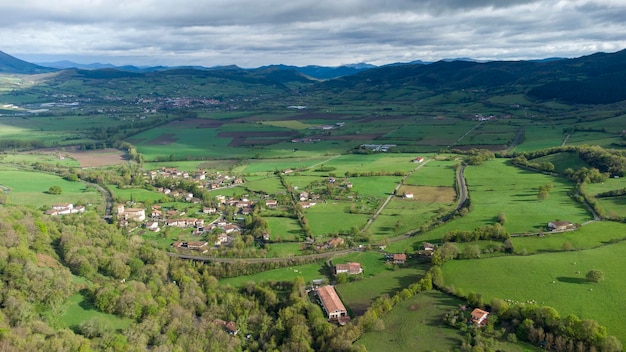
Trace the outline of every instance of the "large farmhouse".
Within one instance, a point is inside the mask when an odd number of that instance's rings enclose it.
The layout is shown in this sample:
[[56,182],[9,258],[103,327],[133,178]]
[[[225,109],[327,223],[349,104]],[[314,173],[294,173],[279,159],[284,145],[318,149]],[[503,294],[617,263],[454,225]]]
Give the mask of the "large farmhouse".
[[335,274],[337,274],[346,273],[352,275],[360,274],[364,271],[363,270],[360,263],[352,262],[348,262],[350,263],[342,264],[337,264],[335,267]]
[[337,294],[333,286],[328,285],[317,288],[317,293],[323,308],[327,315],[329,320],[338,322],[342,324],[350,320],[346,309],[341,300]]

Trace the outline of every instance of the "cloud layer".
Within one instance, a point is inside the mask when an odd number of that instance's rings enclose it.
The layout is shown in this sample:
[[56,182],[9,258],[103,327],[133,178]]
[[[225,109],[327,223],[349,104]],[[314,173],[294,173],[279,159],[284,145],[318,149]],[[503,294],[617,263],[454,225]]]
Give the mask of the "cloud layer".
[[269,64],[316,65],[334,66],[360,62],[379,64],[417,60],[433,61],[445,58],[470,57],[477,59],[520,59],[579,56],[599,51],[618,51],[626,47],[626,0],[302,0],[294,1],[262,0],[56,0],[21,0],[0,4],[0,50],[24,59],[67,59],[85,63],[100,61],[118,64],[153,65],[202,65],[206,66],[236,64],[243,67],[256,67]]

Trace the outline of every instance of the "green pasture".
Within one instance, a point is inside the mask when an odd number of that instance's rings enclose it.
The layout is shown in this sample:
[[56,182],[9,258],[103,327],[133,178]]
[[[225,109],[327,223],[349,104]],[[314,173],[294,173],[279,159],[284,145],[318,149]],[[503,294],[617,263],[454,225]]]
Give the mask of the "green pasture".
[[140,231],[139,233],[142,237],[144,239],[149,243],[150,243],[156,247],[161,249],[166,250],[171,247],[172,241],[179,236],[175,233],[171,233],[163,227],[160,232],[156,232],[145,230]]
[[58,322],[61,327],[70,328],[76,328],[83,322],[95,318],[101,319],[111,330],[124,331],[132,323],[132,319],[124,318],[120,318],[114,315],[100,312],[96,310],[96,309],[87,298],[80,293],[75,293],[65,302],[63,314],[56,316],[50,318]]
[[[220,130],[224,132],[291,132],[290,128],[287,128],[283,126],[279,126],[280,123],[276,124],[277,121],[270,121],[272,122],[254,123],[226,123],[220,126]],[[284,136],[279,138],[285,138]]]
[[302,241],[304,233],[297,219],[282,217],[263,217],[267,222],[270,233],[270,237],[271,241]]
[[469,121],[450,119],[440,123],[435,123],[424,125],[406,125],[400,126],[394,131],[388,133],[380,139],[386,143],[394,141],[409,141],[409,144],[417,145],[448,146],[452,145],[468,131],[477,124],[473,121]]
[[335,202],[333,203],[320,203],[310,208],[305,210],[305,215],[308,220],[309,225],[312,232],[315,236],[322,236],[335,233],[349,233],[353,227],[360,228],[364,226],[369,218],[369,215],[363,214],[351,214],[346,211],[350,206],[350,202]]
[[262,124],[278,127],[297,130],[303,130],[312,127],[316,126],[314,125],[305,123],[301,121],[295,120],[283,120],[279,121],[263,121]]
[[611,148],[614,143],[618,143],[624,141],[620,135],[613,133],[596,132],[584,131],[575,131],[570,137],[567,142],[567,145],[597,145],[606,148]]
[[524,141],[513,150],[519,152],[536,150],[560,146],[564,140],[566,136],[563,131],[562,126],[536,123],[527,125],[525,127]]
[[261,193],[270,194],[275,194],[281,192],[286,192],[285,188],[282,185],[279,178],[273,175],[268,176],[249,176],[245,177],[244,187],[252,191]]
[[[36,207],[43,207],[48,208],[54,204],[63,203],[83,204],[84,205],[92,204],[96,206],[103,203],[102,195],[95,189],[89,188],[82,182],[72,182],[55,175],[35,172],[0,169],[0,184],[9,188],[10,190],[7,194],[7,204],[22,205],[28,205]],[[58,195],[48,194],[47,191],[52,186],[59,186],[62,190],[62,194]]]
[[428,202],[406,199],[398,197],[394,197],[387,205],[370,226],[369,229],[370,233],[376,237],[402,234],[415,231],[434,217],[444,212],[450,211],[452,203]]
[[361,196],[384,198],[392,194],[395,188],[401,180],[401,176],[373,176],[369,177],[353,177],[348,179],[353,185],[351,192],[356,193]]
[[393,309],[382,317],[384,324],[385,330],[366,332],[354,343],[364,345],[368,351],[376,352],[399,351],[452,351],[459,347],[463,341],[460,331],[443,324],[443,317],[446,313],[457,308],[463,301],[436,291],[429,291],[417,295],[396,305]]
[[607,134],[621,134],[624,129],[624,127],[626,120],[626,114],[621,114],[621,115],[613,117],[590,121],[588,122],[584,121],[576,124],[582,128],[587,128],[596,130],[600,129],[604,129]]
[[298,158],[262,159],[253,159],[247,160],[243,172],[249,174],[256,174],[271,173],[288,169],[293,169],[293,170],[309,168],[314,165],[318,165],[334,157],[322,156],[318,155],[314,157]]
[[[4,154],[0,155],[0,164],[29,165],[36,163],[67,167],[78,167],[81,165],[76,160],[66,157],[60,160],[59,153],[53,152],[40,153],[38,152],[32,152],[34,153]],[[61,150],[58,151],[62,153]]]
[[[606,326],[609,334],[617,336],[621,341],[626,341],[626,331],[624,327],[622,312],[626,309],[626,302],[623,298],[623,293],[626,288],[626,283],[623,279],[623,258],[626,253],[626,241],[589,250],[573,251],[522,256],[508,256],[467,261],[463,260],[455,260],[445,263],[443,267],[446,286],[454,285],[457,291],[461,290],[466,294],[473,291],[483,295],[483,299],[487,302],[493,298],[508,299],[520,302],[533,301],[540,305],[552,306],[564,317],[572,313],[583,319],[593,319]],[[585,274],[592,269],[603,271],[606,280],[598,284],[589,282],[585,279]]]
[[499,122],[485,122],[470,132],[461,140],[456,145],[505,145],[513,140],[517,132],[518,126],[506,124]]
[[563,173],[566,169],[570,168],[574,170],[577,170],[583,167],[590,168],[589,164],[580,159],[575,153],[561,152],[563,153],[556,153],[533,159],[531,159],[531,162],[536,163],[551,162],[554,166],[556,172]]
[[[517,104],[518,105],[527,105],[531,103],[526,99],[525,94],[511,94],[509,95],[500,95],[489,97],[488,101],[492,103],[497,104],[509,105],[509,106]],[[514,109],[520,109],[518,108],[511,108]]]
[[602,182],[598,183],[590,183],[585,185],[586,193],[593,195],[614,190],[620,190],[626,188],[626,177],[622,177],[618,178],[610,178]]
[[[466,168],[465,175],[469,190],[469,195],[473,209],[468,215],[453,222],[455,229],[462,225],[470,225],[464,229],[469,230],[485,224],[493,224],[502,212],[506,217],[505,228],[511,233],[519,233],[545,229],[549,221],[564,220],[576,223],[582,223],[592,218],[585,207],[575,202],[566,194],[574,188],[574,184],[565,178],[549,176],[508,165],[507,161],[502,159],[493,159],[480,166],[471,166]],[[549,198],[544,200],[537,200],[538,187],[546,184],[552,184],[552,189],[549,193]]]
[[324,185],[327,179],[323,174],[315,175],[303,175],[299,173],[293,173],[284,176],[286,183],[294,189],[294,192],[298,193],[310,187],[313,187],[312,184],[318,182]]
[[373,154],[348,154],[338,156],[319,165],[322,166],[336,168],[331,172],[338,176],[343,176],[347,172],[359,172],[357,173],[371,172],[375,173],[379,172],[383,172],[387,173],[392,172],[408,172],[414,169],[417,165],[411,162],[416,157],[421,155],[409,154],[399,154],[393,153],[389,154],[381,153]]
[[114,199],[116,199],[121,202],[125,202],[131,200],[137,202],[158,202],[168,198],[168,196],[160,192],[155,191],[151,191],[141,188],[120,188],[114,185],[109,185],[109,189],[110,189]]
[[626,216],[626,196],[618,196],[620,197],[599,198],[597,200],[601,208],[603,208],[608,216],[613,217],[622,217]]
[[565,248],[573,250],[591,249],[614,242],[626,240],[626,224],[614,222],[602,221],[596,221],[585,225],[574,231],[570,231],[557,233],[545,232],[543,237],[538,235],[525,237],[516,237],[510,238],[516,252],[524,251],[529,254],[547,252],[561,251]]
[[[407,351],[453,351],[458,349],[464,340],[461,332],[444,324],[443,319],[444,315],[450,311],[458,308],[464,301],[437,291],[424,292],[396,305],[391,311],[383,315],[384,329],[380,331],[365,332],[355,343],[364,345],[370,352]],[[494,347],[496,351],[513,352],[538,351],[531,347],[497,341]]]
[[230,278],[221,279],[219,283],[236,287],[240,287],[251,281],[253,282],[276,281],[293,282],[294,278],[301,277],[307,282],[312,280],[326,278],[327,270],[324,269],[325,265],[321,263],[311,263],[309,264],[297,265],[264,271],[260,273]]
[[[343,284],[338,284],[335,287],[345,305],[347,305],[355,315],[362,315],[376,298],[385,294],[392,296],[397,292],[410,285],[417,282],[425,274],[425,269],[412,267],[404,268],[394,268],[390,263],[385,271],[379,273],[374,277],[366,277],[360,280]],[[367,269],[364,269],[364,275],[367,275]]]
[[461,162],[456,160],[448,161],[430,160],[425,164],[409,176],[403,183],[408,185],[429,186],[453,186],[455,182],[455,173],[454,166]]
[[[225,156],[231,158],[234,156],[240,157],[251,156],[250,151],[242,148],[228,147],[232,138],[222,138],[217,136],[219,130],[207,128],[195,128],[192,126],[182,126],[169,124],[164,126],[159,127],[143,132],[132,137],[129,141],[136,145],[138,151],[143,154],[148,161],[153,161],[157,158],[167,160],[171,156],[177,159],[208,157],[219,158]],[[160,142],[158,138],[163,135],[172,135],[171,140]]]
[[302,245],[301,243],[288,242],[286,243],[271,243],[265,248],[269,247],[267,257],[282,258],[292,257],[297,255],[300,253]]
[[[472,209],[467,215],[457,218],[420,235],[421,241],[440,241],[443,235],[454,230],[468,231],[486,225],[491,225],[497,222],[500,212],[506,217],[505,228],[509,233],[525,233],[541,231],[546,231],[548,222],[558,220],[569,221],[573,223],[582,223],[592,218],[585,207],[571,199],[567,193],[575,186],[572,182],[564,178],[551,176],[533,172],[509,165],[505,159],[493,159],[479,166],[470,166],[466,168],[465,175],[468,186]],[[554,185],[547,200],[537,200],[538,187],[547,184]],[[411,243],[407,241],[405,245]]]

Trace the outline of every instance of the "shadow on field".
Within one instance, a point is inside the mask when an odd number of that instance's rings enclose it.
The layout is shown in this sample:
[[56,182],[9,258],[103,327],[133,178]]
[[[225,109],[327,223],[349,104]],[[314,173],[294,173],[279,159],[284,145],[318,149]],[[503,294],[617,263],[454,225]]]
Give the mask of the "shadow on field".
[[569,283],[580,284],[586,283],[589,281],[584,278],[570,277],[557,277],[557,280],[561,282]]

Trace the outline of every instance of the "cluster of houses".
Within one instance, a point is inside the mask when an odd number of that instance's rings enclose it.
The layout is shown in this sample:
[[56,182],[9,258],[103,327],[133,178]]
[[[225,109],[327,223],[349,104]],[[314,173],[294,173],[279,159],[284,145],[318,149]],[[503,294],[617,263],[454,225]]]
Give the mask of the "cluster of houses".
[[[168,179],[184,179],[191,180],[201,189],[205,188],[213,190],[242,184],[245,182],[243,178],[229,175],[225,175],[218,172],[214,174],[210,174],[203,170],[199,170],[191,173],[173,168],[164,168],[153,170],[146,174],[152,182],[159,178]],[[157,189],[159,192],[176,197],[185,197],[185,199],[189,201],[194,199],[193,194],[183,191],[172,190],[172,189],[162,187]]]
[[56,216],[61,215],[73,214],[77,213],[81,213],[85,212],[85,206],[76,206],[71,203],[63,203],[57,204],[52,205],[51,209],[47,210],[45,213],[48,215]]
[[[175,210],[164,210],[158,205],[153,205],[150,213],[147,216],[145,208],[128,208],[121,204],[117,206],[117,219],[119,227],[124,227],[128,226],[130,222],[137,223],[144,223],[145,228],[150,231],[157,232],[161,231],[161,226],[167,226],[179,228],[191,228],[193,235],[201,236],[216,229],[220,229],[214,244],[219,246],[233,241],[235,235],[242,232],[242,229],[237,225],[220,218],[206,225],[205,220],[201,218],[191,217],[183,217],[184,213],[180,213]],[[172,246],[176,248],[195,250],[203,252],[208,248],[209,242],[175,242]],[[207,214],[217,213],[217,209],[206,207],[202,211]]]

